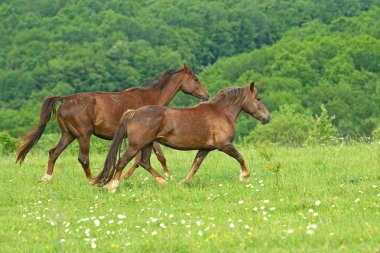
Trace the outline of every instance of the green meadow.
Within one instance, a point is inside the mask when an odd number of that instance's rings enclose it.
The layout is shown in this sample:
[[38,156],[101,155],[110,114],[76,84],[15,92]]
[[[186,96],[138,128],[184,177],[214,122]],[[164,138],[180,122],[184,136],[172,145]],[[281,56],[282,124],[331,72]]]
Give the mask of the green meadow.
[[[15,155],[2,155],[0,175],[0,252],[7,252],[380,252],[380,143],[344,143],[336,146],[308,146],[297,148],[289,148],[272,145],[238,146],[246,161],[251,173],[251,181],[242,183],[238,179],[240,168],[236,161],[223,153],[214,151],[205,160],[191,184],[183,186],[178,183],[190,169],[195,153],[164,149],[173,177],[163,186],[158,185],[152,176],[141,168],[128,180],[122,181],[117,192],[110,195],[104,188],[96,188],[89,185],[77,160],[76,149],[72,147],[57,160],[53,182],[39,185],[38,179],[44,174],[47,162],[47,151],[37,150],[28,155],[26,161],[21,167],[15,164]],[[99,173],[106,153],[92,151],[91,158],[94,174]],[[154,167],[162,173],[157,159],[152,157]]]

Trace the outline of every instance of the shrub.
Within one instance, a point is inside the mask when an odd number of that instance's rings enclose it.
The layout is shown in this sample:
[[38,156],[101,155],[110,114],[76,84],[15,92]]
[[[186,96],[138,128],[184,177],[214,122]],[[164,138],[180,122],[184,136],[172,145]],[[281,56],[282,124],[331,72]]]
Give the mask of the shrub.
[[380,141],[380,126],[379,126],[373,131],[372,135],[373,139],[377,141]]
[[16,149],[16,139],[10,136],[8,132],[3,131],[1,132],[0,133],[0,151],[4,154],[8,154],[13,153]]
[[271,116],[272,120],[267,126],[259,126],[252,131],[245,140],[247,142],[257,142],[261,143],[266,141],[283,145],[298,146],[302,145],[306,143],[311,144],[326,144],[333,143],[337,140],[338,132],[336,128],[332,123],[334,117],[330,117],[325,106],[321,104],[321,114],[314,117],[314,119],[309,113],[298,110],[294,105],[291,106],[288,105],[280,107],[279,111],[274,112]]
[[328,114],[326,107],[322,104],[321,107],[321,114],[315,116],[313,124],[309,134],[308,143],[321,144],[327,144],[332,143],[336,141],[338,136],[338,131],[334,125],[332,124],[332,120],[336,117],[334,116],[330,117]]
[[272,143],[279,143],[279,144],[296,146],[301,145],[307,140],[313,121],[312,117],[304,113],[299,112],[295,106],[290,106],[286,105],[280,107],[279,111],[277,111],[271,114],[271,122],[267,125],[264,126],[260,125],[251,132],[244,141],[251,142],[260,142],[268,141]]

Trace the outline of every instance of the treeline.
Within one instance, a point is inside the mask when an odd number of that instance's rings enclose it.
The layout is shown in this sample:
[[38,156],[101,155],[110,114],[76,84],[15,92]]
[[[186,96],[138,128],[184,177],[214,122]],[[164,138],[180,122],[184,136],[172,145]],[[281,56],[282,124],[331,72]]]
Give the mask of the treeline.
[[[332,121],[342,137],[371,136],[376,127],[380,125],[380,9],[374,6],[371,10],[357,17],[351,18],[342,17],[334,20],[329,24],[325,24],[317,20],[306,24],[301,28],[292,29],[286,33],[284,37],[272,46],[220,60],[213,66],[203,72],[201,78],[206,83],[214,86],[209,89],[218,90],[220,86],[245,83],[254,80],[258,81],[258,86],[267,105],[273,112],[285,105],[294,105],[295,112],[302,112],[310,116],[319,115],[321,111],[321,104],[325,106],[329,114],[335,117]],[[297,120],[291,117],[287,121]]]
[[[375,96],[374,88],[377,80],[376,52],[367,54],[363,52],[375,50],[379,10],[373,6],[380,6],[380,2],[375,0],[330,0],[318,1],[306,0],[280,1],[276,0],[262,1],[257,0],[191,1],[182,0],[134,1],[110,0],[106,1],[88,0],[3,0],[0,6],[0,87],[0,130],[8,130],[13,136],[19,136],[36,123],[41,102],[46,97],[52,95],[63,95],[85,91],[115,91],[142,84],[168,68],[179,67],[180,63],[186,62],[199,74],[205,69],[201,81],[214,92],[232,84],[240,84],[252,79],[257,79],[270,109],[275,111],[282,104],[294,103],[316,114],[324,102],[329,112],[336,115],[335,125],[345,134],[368,134],[374,126],[377,105],[366,112],[364,102],[373,101],[369,96]],[[186,97],[177,97],[173,105],[188,105],[196,101]],[[347,113],[350,108],[349,103],[361,105],[354,112]],[[240,126],[249,126],[251,122],[243,120]],[[245,135],[248,130],[238,131]]]

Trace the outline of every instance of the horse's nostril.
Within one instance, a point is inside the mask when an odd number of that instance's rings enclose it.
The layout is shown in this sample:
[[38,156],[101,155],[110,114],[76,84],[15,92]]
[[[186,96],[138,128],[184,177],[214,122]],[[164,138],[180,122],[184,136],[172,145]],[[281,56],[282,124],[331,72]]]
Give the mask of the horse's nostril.
[[267,124],[270,120],[270,115],[269,115],[266,117],[263,116],[261,119],[261,123],[263,124]]
[[209,97],[209,94],[205,94],[207,95],[203,95],[202,98],[203,101],[208,101]]

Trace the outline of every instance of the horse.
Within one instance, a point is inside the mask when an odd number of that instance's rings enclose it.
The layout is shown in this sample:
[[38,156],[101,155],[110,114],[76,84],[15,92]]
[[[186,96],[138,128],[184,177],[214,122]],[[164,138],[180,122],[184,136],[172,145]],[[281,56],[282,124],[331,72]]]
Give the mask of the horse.
[[[148,87],[138,88],[130,88],[120,92],[91,92],[79,93],[68,96],[55,96],[45,99],[41,108],[39,124],[29,133],[21,138],[22,146],[18,149],[16,162],[22,164],[28,152],[31,150],[41,137],[52,114],[56,112],[58,122],[61,132],[61,137],[57,145],[49,151],[49,157],[47,170],[44,176],[40,180],[40,182],[47,182],[52,180],[55,162],[61,153],[76,139],[79,144],[79,151],[78,160],[82,167],[88,180],[92,180],[89,155],[90,147],[90,139],[92,135],[99,137],[106,140],[112,140],[119,121],[123,113],[128,109],[136,109],[148,105],[154,105],[167,106],[177,92],[181,91],[204,100],[208,100],[209,94],[197,77],[193,72],[186,64],[182,64],[182,68],[177,71],[173,69],[168,70],[153,81]],[[165,173],[170,175],[163,152],[158,144],[154,144],[155,153],[163,166]],[[60,106],[57,111],[55,109],[57,102],[61,102]],[[137,160],[132,168],[137,168],[139,163]]]
[[[135,110],[128,110],[121,118],[101,172],[91,183],[95,186],[106,186],[110,192],[115,192],[118,186],[122,171],[127,164],[137,153],[141,151],[142,160],[140,165],[153,175],[160,184],[165,183],[165,179],[151,167],[150,158],[153,142],[157,142],[163,145],[179,150],[198,150],[190,171],[182,183],[190,182],[208,153],[216,149],[223,152],[236,159],[241,167],[240,180],[245,180],[249,178],[250,174],[247,169],[244,159],[232,144],[235,136],[235,121],[241,111],[245,112],[258,120],[263,124],[267,124],[270,120],[270,114],[260,98],[253,82],[248,85],[240,87],[227,89],[220,92],[211,100],[207,102],[203,102],[192,108],[171,108],[159,106],[148,106]],[[115,164],[124,137],[128,137],[128,148]],[[134,171],[130,171],[126,174],[131,175]]]

